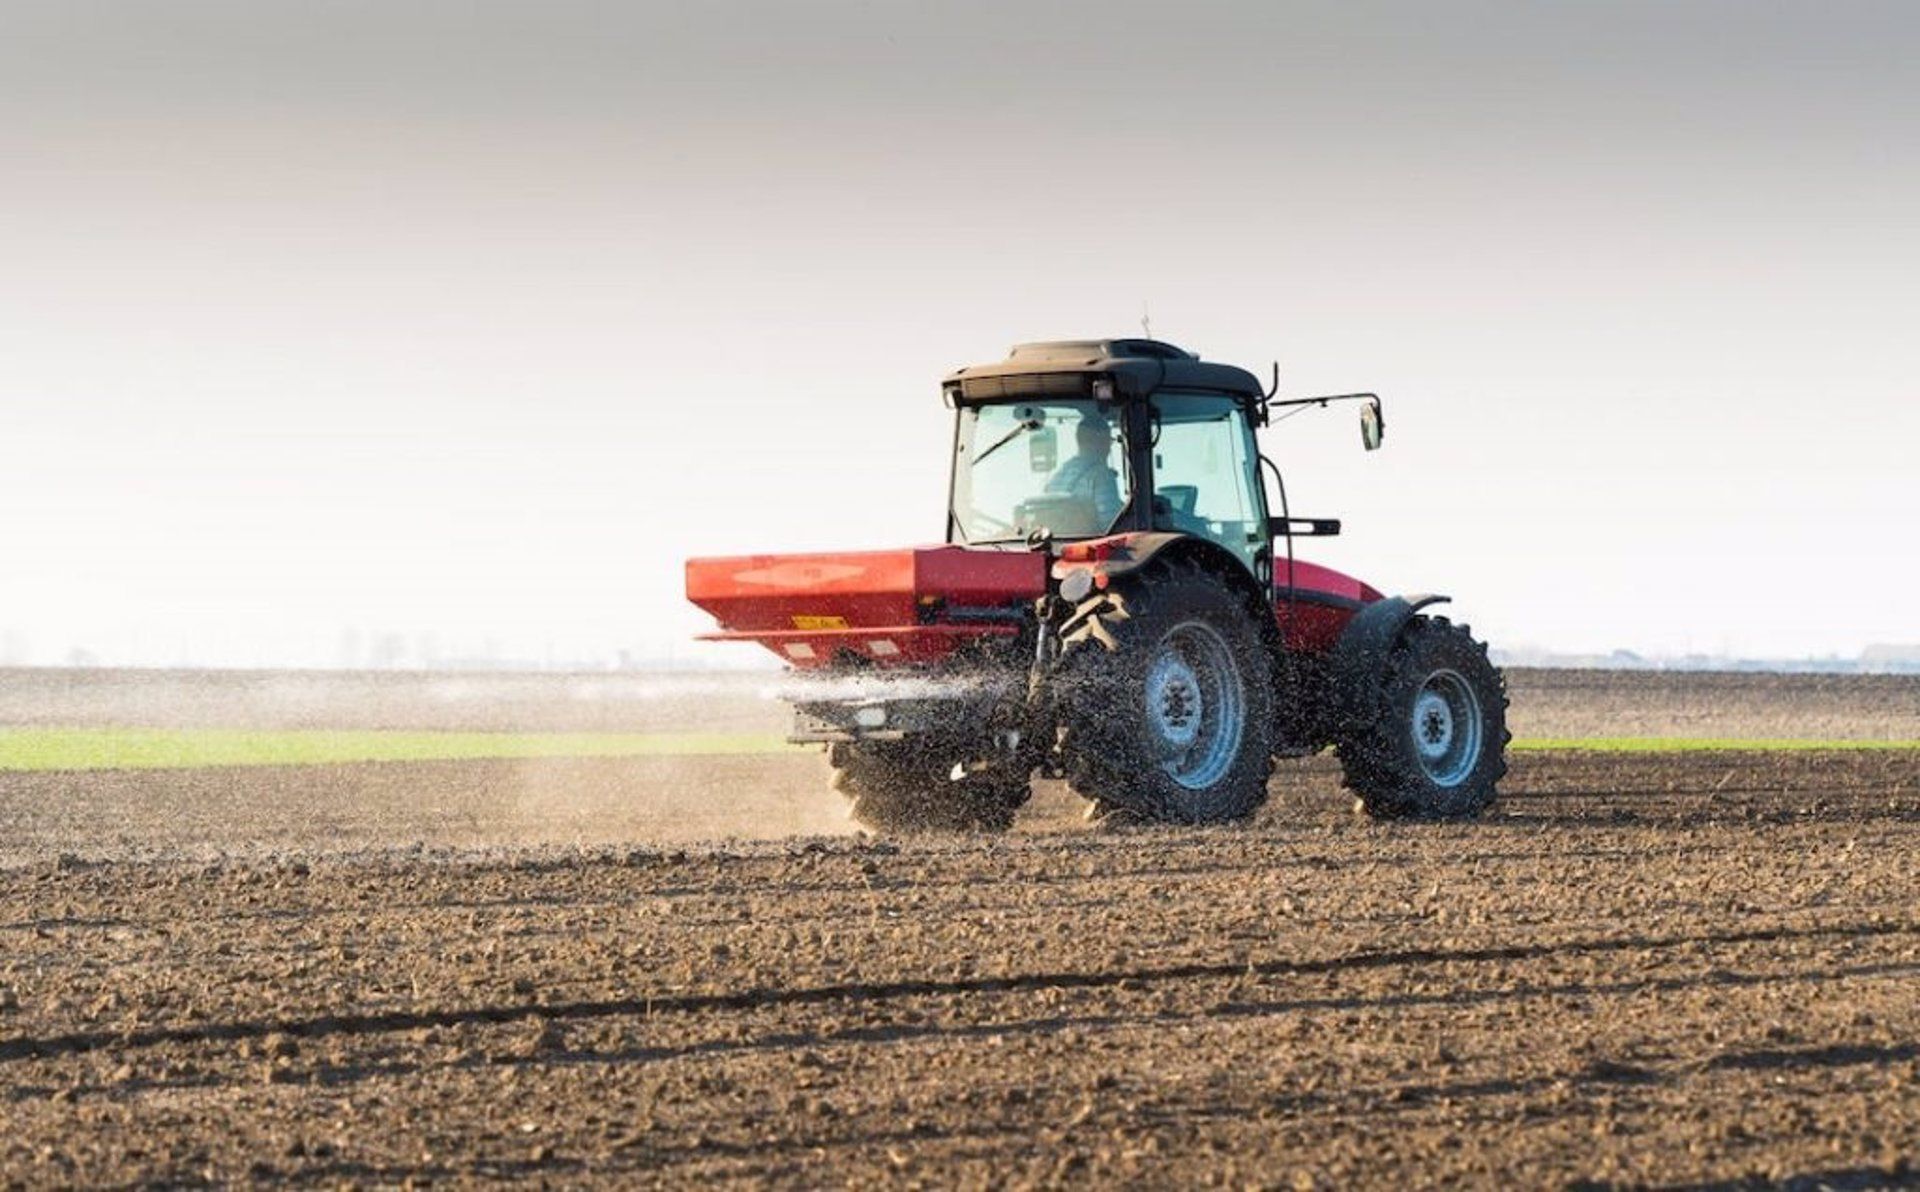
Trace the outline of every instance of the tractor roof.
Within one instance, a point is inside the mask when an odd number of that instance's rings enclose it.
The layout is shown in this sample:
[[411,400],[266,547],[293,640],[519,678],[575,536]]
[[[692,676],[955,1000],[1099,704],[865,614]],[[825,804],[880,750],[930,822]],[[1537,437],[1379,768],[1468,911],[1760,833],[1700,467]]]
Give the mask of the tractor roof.
[[1257,402],[1265,389],[1251,373],[1235,366],[1202,362],[1196,355],[1162,341],[1139,338],[1116,338],[1041,342],[1016,345],[1004,361],[961,368],[948,375],[943,384],[967,401],[1081,391],[1088,373],[1113,378],[1119,396],[1139,398],[1161,388],[1201,389],[1226,392]]

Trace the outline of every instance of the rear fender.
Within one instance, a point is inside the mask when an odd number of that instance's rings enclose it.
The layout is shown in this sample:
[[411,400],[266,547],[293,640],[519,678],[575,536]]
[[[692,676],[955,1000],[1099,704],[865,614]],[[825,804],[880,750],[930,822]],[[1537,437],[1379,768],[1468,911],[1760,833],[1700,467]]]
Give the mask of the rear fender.
[[1329,675],[1341,720],[1370,714],[1371,706],[1365,698],[1380,674],[1388,652],[1408,623],[1426,606],[1451,600],[1448,596],[1431,594],[1390,597],[1368,604],[1357,612],[1337,641],[1329,658]]
[[1278,629],[1271,612],[1271,597],[1239,558],[1220,545],[1192,534],[1156,531],[1131,533],[1069,544],[1052,566],[1052,577],[1058,582],[1081,570],[1090,573],[1094,589],[1102,591],[1157,562],[1188,562],[1206,569],[1243,600],[1277,668],[1281,645]]

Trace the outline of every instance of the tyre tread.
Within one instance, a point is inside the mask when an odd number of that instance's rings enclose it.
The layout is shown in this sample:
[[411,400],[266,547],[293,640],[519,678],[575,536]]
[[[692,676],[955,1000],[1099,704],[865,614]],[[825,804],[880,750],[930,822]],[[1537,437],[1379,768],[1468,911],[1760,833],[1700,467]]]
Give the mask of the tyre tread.
[[[1343,767],[1343,784],[1354,793],[1359,808],[1376,819],[1470,819],[1483,813],[1497,799],[1497,784],[1507,773],[1506,746],[1512,740],[1506,717],[1509,703],[1504,674],[1492,664],[1486,643],[1472,637],[1469,625],[1455,625],[1445,616],[1414,617],[1389,648],[1377,682],[1359,700],[1342,737],[1336,741],[1335,752]],[[1396,706],[1396,701],[1415,684],[1419,652],[1448,637],[1471,647],[1479,674],[1474,676],[1488,727],[1498,727],[1498,745],[1488,742],[1492,755],[1464,786],[1444,790],[1434,787],[1400,746],[1408,710]]]

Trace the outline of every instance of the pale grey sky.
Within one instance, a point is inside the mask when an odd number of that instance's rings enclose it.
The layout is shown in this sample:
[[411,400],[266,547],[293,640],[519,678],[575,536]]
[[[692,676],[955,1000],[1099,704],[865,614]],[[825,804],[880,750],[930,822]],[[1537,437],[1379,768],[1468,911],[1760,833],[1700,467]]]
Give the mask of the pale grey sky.
[[1157,335],[1260,370],[1276,355],[1292,392],[1375,387],[1388,397],[1388,448],[1363,457],[1345,414],[1305,415],[1270,437],[1300,512],[1345,517],[1349,533],[1309,554],[1389,589],[1450,591],[1478,630],[1505,646],[1849,655],[1870,641],[1913,641],[1920,356],[1920,9],[1897,3],[813,5],[0,2],[0,651],[53,662],[74,646],[133,662],[332,663],[346,628],[434,636],[446,653],[660,653],[704,625],[679,592],[688,553],[906,544],[941,536],[948,428],[937,377],[1024,339],[1134,333],[1145,300]]

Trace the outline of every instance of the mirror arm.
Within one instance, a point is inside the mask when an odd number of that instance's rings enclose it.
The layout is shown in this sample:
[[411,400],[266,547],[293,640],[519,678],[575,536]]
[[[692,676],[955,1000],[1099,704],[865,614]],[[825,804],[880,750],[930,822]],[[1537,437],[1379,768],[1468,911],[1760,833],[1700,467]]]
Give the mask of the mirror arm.
[[1272,379],[1269,386],[1252,408],[1256,427],[1264,427],[1270,424],[1269,409],[1273,399],[1278,391],[1280,380],[1278,360],[1272,362]]
[[1315,405],[1324,407],[1331,402],[1368,399],[1379,400],[1377,393],[1360,392],[1291,399],[1280,401],[1267,401],[1262,404],[1272,408],[1282,408]]

